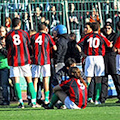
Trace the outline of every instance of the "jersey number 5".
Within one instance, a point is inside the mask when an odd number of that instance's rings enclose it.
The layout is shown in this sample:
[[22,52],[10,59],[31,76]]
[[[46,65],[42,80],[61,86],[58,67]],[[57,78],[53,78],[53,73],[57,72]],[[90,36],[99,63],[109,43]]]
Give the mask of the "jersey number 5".
[[16,45],[20,45],[21,41],[20,40],[20,36],[17,34],[16,33],[13,37],[13,41],[14,39],[13,43]]
[[37,44],[42,45],[42,36],[40,35],[35,41],[35,43],[39,43]]
[[89,42],[89,47],[92,48],[93,47],[94,48],[98,48],[100,44],[100,39],[98,38],[92,38],[92,37],[88,39],[87,42]]

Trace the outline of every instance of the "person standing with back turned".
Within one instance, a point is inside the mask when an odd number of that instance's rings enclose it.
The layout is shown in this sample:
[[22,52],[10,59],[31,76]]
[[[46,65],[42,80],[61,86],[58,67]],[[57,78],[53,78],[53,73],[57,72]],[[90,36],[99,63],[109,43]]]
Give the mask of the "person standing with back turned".
[[32,64],[33,62],[32,69],[32,77],[34,82],[34,86],[37,93],[37,88],[38,78],[39,78],[41,74],[43,78],[44,89],[45,95],[45,104],[48,104],[49,102],[49,78],[51,74],[50,67],[50,47],[53,47],[53,50],[57,50],[57,48],[55,44],[55,43],[50,35],[46,33],[46,29],[47,29],[45,25],[43,24],[39,24],[38,28],[39,32],[32,36],[31,37],[31,44],[33,52],[32,51],[33,55],[33,57]]
[[91,81],[91,79],[95,74],[95,80],[96,84],[95,89],[96,94],[95,99],[95,105],[100,104],[99,98],[100,99],[101,88],[101,84],[102,76],[104,76],[105,69],[104,64],[103,56],[105,55],[105,46],[110,47],[112,47],[112,43],[108,41],[108,39],[99,34],[98,33],[99,24],[97,22],[93,22],[95,23],[92,23],[92,27],[93,33],[90,33],[88,34],[79,41],[78,44],[83,50],[87,56],[86,58],[85,67],[85,75],[87,79],[88,85],[88,89]]
[[6,39],[6,48],[8,51],[8,56],[7,54],[8,62],[8,63],[10,67],[10,77],[12,77],[15,81],[15,88],[16,92],[19,102],[20,103],[18,107],[20,108],[24,108],[24,104],[22,98],[20,86],[20,73],[22,73],[26,80],[28,84],[28,88],[30,92],[32,100],[32,107],[36,107],[36,96],[34,87],[32,82],[30,66],[30,55],[29,51],[30,43],[30,39],[29,34],[21,29],[20,30],[21,24],[21,22],[19,18],[13,18],[12,23],[12,25],[13,29],[7,34]]

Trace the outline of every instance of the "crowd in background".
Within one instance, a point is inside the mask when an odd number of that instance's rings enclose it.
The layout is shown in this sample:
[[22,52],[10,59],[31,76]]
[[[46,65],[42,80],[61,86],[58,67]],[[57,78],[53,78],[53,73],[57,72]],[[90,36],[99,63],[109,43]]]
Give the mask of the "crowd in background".
[[[67,90],[63,87],[70,82],[61,84],[61,80],[62,81],[72,78],[72,72],[76,73],[74,76],[74,81],[80,78],[81,82],[86,88],[87,84],[89,87],[88,93],[88,97],[87,101],[91,103],[95,101],[95,104],[99,104],[104,103],[107,98],[108,80],[109,73],[112,77],[117,91],[118,99],[117,103],[120,103],[119,90],[120,92],[119,71],[119,55],[117,55],[119,53],[119,46],[115,44],[118,38],[119,34],[119,30],[120,12],[116,9],[114,4],[105,1],[104,6],[105,10],[102,14],[106,14],[104,21],[101,19],[99,7],[94,3],[90,11],[80,12],[79,11],[80,8],[76,7],[76,4],[72,3],[68,4],[69,6],[68,17],[67,21],[66,26],[61,26],[64,22],[63,18],[65,17],[63,11],[63,4],[54,4],[50,5],[48,2],[48,5],[44,4],[31,4],[31,6],[27,4],[22,9],[22,4],[19,5],[19,9],[17,9],[13,12],[6,16],[5,19],[1,19],[0,35],[0,46],[2,46],[2,50],[0,47],[0,60],[4,59],[5,64],[3,64],[7,66],[0,66],[0,73],[1,77],[0,86],[2,86],[3,97],[3,101],[1,105],[10,105],[10,95],[12,100],[16,100],[16,95],[15,95],[13,86],[9,86],[11,82],[15,84],[13,79],[9,80],[9,67],[7,63],[7,51],[5,48],[5,40],[6,34],[12,30],[12,21],[13,17],[21,19],[21,28],[26,31],[31,35],[39,32],[38,29],[40,23],[45,25],[47,29],[46,28],[46,33],[51,34],[55,43],[57,47],[57,52],[52,51],[51,58],[51,77],[50,79],[51,83],[49,88],[54,88],[54,91],[64,89],[62,90]],[[92,23],[97,22],[102,26],[101,30],[99,25],[98,34],[104,35],[111,43],[113,40],[113,46],[115,46],[114,50],[110,48],[107,48],[104,58],[105,66],[105,74],[102,78],[101,84],[97,86],[97,90],[95,94],[97,94],[97,100],[95,95],[93,97],[93,87],[89,86],[94,86],[94,82],[89,85],[82,81],[81,76],[86,80],[86,76],[84,74],[84,66],[86,57],[87,57],[85,53],[81,52],[79,46],[77,46],[77,42],[78,42],[88,34],[93,32]],[[68,97],[63,93],[64,99],[61,99],[60,94],[56,92],[51,99],[50,105],[45,108],[52,108],[54,102],[55,98],[59,97],[62,102]],[[75,68],[74,68],[68,76],[69,68],[75,66],[81,66],[81,63],[83,68],[83,72],[80,77],[75,75],[81,72]],[[12,9],[14,11],[15,8],[10,6],[6,10]],[[59,84],[61,88],[55,88],[53,87]],[[86,98],[84,98],[85,101],[84,106],[81,106],[83,109],[86,104]],[[37,102],[41,104],[41,98],[39,98]],[[110,9],[115,9],[115,11],[110,12]],[[1,11],[5,10],[3,5],[1,10]],[[5,15],[1,12],[1,18]],[[116,69],[116,61],[117,60],[117,65],[118,69]],[[82,51],[84,49],[83,46],[81,46]],[[62,33],[61,29],[65,29]],[[73,60],[69,60],[69,58],[73,58]],[[31,13],[30,13],[29,6],[31,9]],[[94,76],[92,80],[94,81],[95,77]],[[73,109],[77,108],[75,105]],[[108,67],[111,66],[112,70]],[[83,6],[80,3],[79,6]],[[110,5],[113,8],[109,8]],[[116,59],[116,54],[118,58]],[[87,9],[90,6],[88,5]],[[74,66],[74,62],[76,65]],[[107,62],[110,61],[110,63]],[[12,95],[9,94],[12,93]],[[48,97],[49,93],[47,96]]]

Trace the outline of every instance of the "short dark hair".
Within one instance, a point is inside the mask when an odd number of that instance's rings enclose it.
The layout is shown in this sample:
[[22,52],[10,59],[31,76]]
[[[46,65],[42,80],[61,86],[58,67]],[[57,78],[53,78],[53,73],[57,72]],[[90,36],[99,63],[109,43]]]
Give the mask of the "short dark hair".
[[97,22],[93,22],[92,25],[92,27],[91,27],[93,31],[98,31],[99,27],[99,23]]
[[119,30],[120,30],[120,21],[118,21],[116,25]]
[[40,31],[45,29],[46,27],[46,25],[41,23],[39,24],[38,25],[38,30]]
[[73,58],[68,58],[65,62],[65,66],[68,67],[69,67],[74,63],[76,63],[75,59]]
[[86,25],[84,26],[89,25],[91,29],[92,27],[92,23],[90,22],[88,22],[84,24]]
[[17,27],[17,25],[22,21],[20,19],[16,17],[17,18],[13,18],[12,21],[12,27]]

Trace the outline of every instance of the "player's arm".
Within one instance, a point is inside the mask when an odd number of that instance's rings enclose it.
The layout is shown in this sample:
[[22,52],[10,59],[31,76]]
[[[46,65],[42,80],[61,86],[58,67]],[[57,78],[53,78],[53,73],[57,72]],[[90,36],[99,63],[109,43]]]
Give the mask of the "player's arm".
[[106,37],[102,36],[103,37],[105,42],[107,46],[108,47],[112,48],[113,46],[113,41],[110,42]]
[[48,35],[50,39],[50,43],[53,48],[54,51],[58,50],[57,49],[57,47],[51,35],[48,34]]

